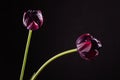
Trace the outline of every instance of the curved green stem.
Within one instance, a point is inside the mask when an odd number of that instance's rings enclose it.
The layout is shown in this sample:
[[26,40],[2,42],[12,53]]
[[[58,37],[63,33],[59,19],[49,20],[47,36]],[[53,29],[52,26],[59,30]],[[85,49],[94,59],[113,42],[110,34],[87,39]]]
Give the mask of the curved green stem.
[[23,80],[24,73],[27,60],[27,58],[29,47],[32,34],[32,30],[29,30],[28,38],[27,41],[25,50],[23,62],[21,72],[19,80]]
[[35,74],[33,74],[32,78],[29,80],[35,80],[36,78],[47,65],[56,59],[64,55],[72,53],[77,51],[77,49],[70,49],[72,50],[68,50],[60,53],[54,56],[44,63],[38,70]]

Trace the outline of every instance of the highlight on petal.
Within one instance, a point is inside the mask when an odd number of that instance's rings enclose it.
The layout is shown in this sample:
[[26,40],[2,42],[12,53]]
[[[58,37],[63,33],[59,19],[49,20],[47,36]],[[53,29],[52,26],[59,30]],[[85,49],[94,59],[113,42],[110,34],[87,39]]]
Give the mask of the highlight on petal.
[[84,42],[78,45],[77,46],[78,50],[81,52],[89,52],[91,48],[92,45],[90,41],[86,41],[88,42]]

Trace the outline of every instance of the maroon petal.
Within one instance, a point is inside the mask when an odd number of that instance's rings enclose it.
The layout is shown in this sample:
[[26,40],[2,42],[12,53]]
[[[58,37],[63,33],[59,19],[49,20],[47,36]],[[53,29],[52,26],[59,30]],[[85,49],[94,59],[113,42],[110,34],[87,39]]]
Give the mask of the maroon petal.
[[88,52],[81,52],[80,54],[81,58],[85,59],[86,60],[92,60],[97,56],[98,56],[99,53],[98,50],[91,50]]
[[79,51],[81,52],[79,53],[84,52],[89,52],[92,46],[91,42],[87,41],[88,42],[82,42],[81,44],[77,45],[78,52]]
[[86,41],[90,41],[92,39],[90,38],[94,38],[88,33],[84,34],[83,34],[77,38],[79,39],[76,40],[76,44],[79,44]]
[[34,21],[32,22],[28,25],[27,29],[32,30],[37,30],[39,28],[37,23]]

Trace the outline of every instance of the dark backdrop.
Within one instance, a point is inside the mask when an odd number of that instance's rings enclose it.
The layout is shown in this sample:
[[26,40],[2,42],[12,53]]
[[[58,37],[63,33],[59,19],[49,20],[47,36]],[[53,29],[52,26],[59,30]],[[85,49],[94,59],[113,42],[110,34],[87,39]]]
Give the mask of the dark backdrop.
[[100,40],[101,40],[103,46],[100,51],[100,54],[95,61],[86,61],[82,59],[81,58],[77,52],[73,54],[67,55],[58,59],[50,64],[42,72],[38,77],[37,80],[103,80],[108,79],[115,80],[119,78],[120,66],[119,67],[120,61],[120,46],[119,48],[120,42],[119,30],[120,22],[120,8],[119,1],[111,0],[113,1],[107,0],[12,0],[6,1],[8,0],[4,0],[1,4],[1,13],[0,11],[1,25],[1,35],[1,70],[2,80],[19,80],[20,70],[21,70],[22,62],[23,57],[26,43],[28,32],[28,30],[24,27],[22,21],[23,12],[29,9],[39,9],[42,11],[44,18],[44,23],[42,27],[38,30],[33,32],[27,63],[24,79],[25,80],[29,80],[30,76],[36,71],[37,71],[40,66],[47,60],[53,56],[63,51],[74,48],[76,47],[75,42],[78,37],[79,36],[84,33],[89,33],[93,35]]

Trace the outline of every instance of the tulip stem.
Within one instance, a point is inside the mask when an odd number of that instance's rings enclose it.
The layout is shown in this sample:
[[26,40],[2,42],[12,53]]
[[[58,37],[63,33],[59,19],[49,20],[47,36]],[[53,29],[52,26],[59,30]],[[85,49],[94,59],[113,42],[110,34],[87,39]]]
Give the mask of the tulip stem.
[[56,59],[64,55],[72,53],[77,51],[77,49],[71,49],[66,51],[65,51],[58,54],[54,56],[48,60],[40,67],[36,73],[34,73],[30,80],[35,80],[36,78],[47,65]]
[[24,72],[25,72],[25,68],[27,60],[27,58],[29,47],[32,34],[32,30],[29,30],[28,37],[25,50],[23,62],[21,72],[19,80],[23,80]]

